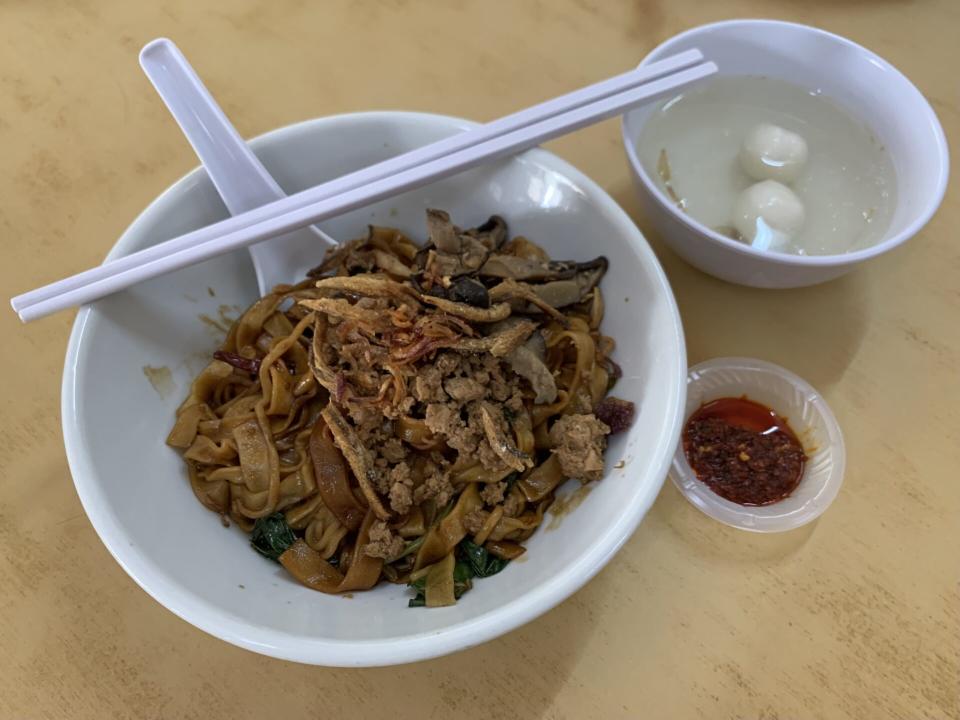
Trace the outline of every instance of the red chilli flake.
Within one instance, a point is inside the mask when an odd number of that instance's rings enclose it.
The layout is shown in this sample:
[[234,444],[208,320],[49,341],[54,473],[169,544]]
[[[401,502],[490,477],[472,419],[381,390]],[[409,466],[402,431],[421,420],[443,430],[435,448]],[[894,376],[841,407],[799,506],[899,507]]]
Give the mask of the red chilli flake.
[[760,506],[772,504],[789,496],[799,485],[807,459],[801,443],[786,421],[769,408],[745,398],[724,398],[705,404],[690,417],[685,427],[682,441],[685,454],[698,479],[721,497],[741,505]]
[[261,366],[261,360],[257,358],[247,358],[238,354],[228,351],[218,350],[213,353],[213,358],[225,362],[238,369],[244,371],[254,374],[258,374]]

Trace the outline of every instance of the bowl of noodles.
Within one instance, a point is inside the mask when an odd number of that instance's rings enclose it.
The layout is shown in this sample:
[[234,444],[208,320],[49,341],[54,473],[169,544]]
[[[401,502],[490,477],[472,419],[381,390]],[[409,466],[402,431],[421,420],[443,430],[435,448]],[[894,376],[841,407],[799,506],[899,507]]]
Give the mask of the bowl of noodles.
[[[565,162],[540,149],[350,212],[323,225],[342,245],[328,253],[319,247],[313,268],[260,298],[247,253],[234,253],[148,282],[80,310],[70,339],[63,383],[63,427],[70,467],[84,508],[108,549],[140,586],[175,614],[219,638],[257,652],[300,662],[336,666],[388,665],[444,655],[499,636],[555,606],[596,575],[636,528],[661,488],[676,444],[684,405],[686,363],[679,315],[664,273],[638,229],[602,189]],[[319,119],[276,130],[252,141],[255,152],[286,191],[296,191],[464,129],[465,120],[411,113],[363,113]],[[121,256],[222,218],[227,214],[204,171],[195,169],[154,201],[122,236],[109,257]]]

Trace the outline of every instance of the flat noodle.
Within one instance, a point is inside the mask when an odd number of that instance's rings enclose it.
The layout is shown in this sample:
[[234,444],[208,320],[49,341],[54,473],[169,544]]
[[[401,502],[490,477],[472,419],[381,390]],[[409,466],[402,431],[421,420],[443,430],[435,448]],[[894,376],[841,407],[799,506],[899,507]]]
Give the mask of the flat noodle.
[[426,576],[425,589],[425,603],[427,607],[440,607],[455,605],[455,584],[453,574],[455,566],[454,552],[450,552],[441,560],[431,566]]
[[602,292],[598,286],[593,289],[590,303],[590,307],[588,323],[590,330],[594,331],[598,330],[604,314],[605,308]]
[[513,540],[523,540],[529,537],[542,522],[544,512],[554,500],[551,496],[538,503],[534,512],[527,512],[516,518],[503,516],[489,535],[490,541]]
[[199,501],[206,507],[217,514],[224,515],[229,511],[230,499],[230,493],[229,482],[223,479],[211,480],[209,476],[204,477],[199,473],[195,464],[189,462],[187,465],[189,478],[192,490]]
[[[285,386],[281,392],[284,396],[283,400],[278,401],[273,395],[273,384],[278,376],[270,371],[282,369],[274,367],[298,340],[305,330],[313,323],[314,315],[310,314],[301,320],[288,336],[281,339],[272,347],[270,351],[262,361],[260,366],[259,377],[263,395],[270,397],[270,407],[276,402],[281,402],[289,410],[289,398],[285,397],[292,391],[292,383],[288,383],[289,371],[286,371],[288,378],[284,380]],[[287,414],[279,411],[268,414]]]
[[279,497],[279,461],[275,445],[268,440],[269,427],[262,404],[257,407],[257,418],[239,426],[233,431],[243,477],[243,482],[234,498],[234,506],[242,514],[249,518],[254,519],[271,514],[276,510]]
[[334,443],[326,425],[322,420],[318,420],[311,431],[309,450],[318,486],[319,493],[324,503],[345,527],[350,530],[358,529],[366,512],[354,495],[348,482],[346,460]]
[[346,576],[323,558],[320,552],[313,548],[303,539],[297,539],[279,558],[280,563],[299,581],[312,589],[329,594],[370,589],[378,582],[384,560],[366,555],[362,550],[369,539],[369,533],[374,517],[371,511],[366,517],[359,530],[357,542],[352,552],[352,557]]
[[556,402],[549,405],[534,406],[532,413],[532,423],[536,429],[549,419],[554,417],[561,413],[568,405],[570,397],[570,393],[567,389],[558,390],[558,396]]
[[295,530],[304,530],[311,521],[315,513],[324,505],[323,499],[319,494],[315,494],[302,502],[287,509],[284,514],[285,521],[289,527]]
[[484,543],[484,548],[491,554],[502,559],[509,560],[515,559],[525,553],[525,548],[517,543],[510,541],[496,541],[492,540]]
[[506,467],[500,470],[489,470],[478,462],[454,471],[452,475],[452,480],[455,486],[464,485],[470,483],[475,483],[486,484],[495,483],[503,480],[510,475],[515,472],[512,468]]
[[488,516],[480,530],[473,536],[473,542],[478,545],[483,545],[497,526],[504,513],[503,505],[498,505]]
[[518,484],[529,502],[538,502],[554,491],[565,479],[561,471],[559,462],[556,455],[551,454],[543,463],[536,468],[526,477],[520,480]]
[[280,496],[277,509],[281,510],[298,503],[307,498],[315,496],[317,491],[317,486],[312,462],[308,452],[308,446],[310,430],[300,431],[294,442],[294,451],[298,460],[280,481]]
[[227,439],[217,442],[205,436],[196,436],[189,449],[184,454],[184,458],[199,464],[210,465],[226,465],[232,463],[237,455],[237,448],[235,442],[231,439]]
[[[615,343],[599,331],[605,307],[598,283],[608,263],[603,257],[585,263],[552,261],[543,249],[523,237],[508,238],[506,222],[500,216],[464,232],[442,211],[430,211],[430,245],[421,248],[396,229],[370,226],[365,236],[338,247],[300,284],[279,286],[249,307],[231,327],[215,358],[197,375],[177,413],[166,442],[183,453],[191,488],[201,504],[244,529],[278,547],[279,563],[303,585],[327,593],[369,589],[381,580],[418,583],[418,603],[433,607],[452,604],[470,585],[470,573],[490,574],[525,551],[521,543],[536,530],[560,483],[579,474],[560,418],[591,414],[620,372],[610,357]],[[604,425],[567,418],[579,432]],[[592,439],[594,459],[606,443],[601,437]]]
[[414,567],[416,569],[432,564],[453,551],[456,546],[468,533],[464,523],[465,518],[472,512],[481,508],[483,503],[475,483],[471,483],[460,495],[454,507],[449,514],[428,531],[418,553]]
[[594,364],[591,375],[590,392],[593,407],[595,408],[599,403],[607,394],[609,378],[608,372],[598,364]]
[[196,402],[178,413],[176,423],[166,439],[167,444],[173,447],[184,449],[192,445],[197,434],[200,421],[212,419],[215,417],[206,402]]
[[241,317],[235,325],[234,342],[229,344],[225,349],[233,351],[254,345],[257,339],[264,331],[264,324],[275,312],[277,307],[283,299],[283,295],[272,293],[254,303]]
[[340,543],[350,530],[341,524],[329,509],[321,503],[312,517],[305,530],[304,538],[308,545],[319,553],[325,559],[329,558],[335,554]]
[[178,410],[179,415],[192,405],[209,402],[222,382],[234,373],[234,369],[228,364],[215,359],[208,365],[192,383],[190,393]]
[[547,340],[548,350],[558,347],[563,341],[568,341],[574,346],[576,359],[572,374],[567,389],[566,401],[561,408],[561,412],[566,414],[582,408],[577,408],[570,401],[577,397],[581,385],[585,380],[590,381],[596,360],[596,350],[594,342],[582,320],[578,322],[582,327],[578,330],[569,330],[554,334]]

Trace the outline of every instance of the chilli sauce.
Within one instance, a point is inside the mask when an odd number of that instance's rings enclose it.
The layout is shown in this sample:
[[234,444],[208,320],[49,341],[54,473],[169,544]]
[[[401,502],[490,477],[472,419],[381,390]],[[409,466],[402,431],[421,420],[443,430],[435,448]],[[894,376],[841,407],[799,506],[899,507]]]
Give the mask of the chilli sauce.
[[802,444],[784,419],[771,409],[744,397],[734,398],[730,397],[712,401],[701,406],[686,422],[682,439],[685,455],[697,477],[721,497],[744,506],[759,506],[772,504],[789,496],[797,487],[803,474],[806,457]]

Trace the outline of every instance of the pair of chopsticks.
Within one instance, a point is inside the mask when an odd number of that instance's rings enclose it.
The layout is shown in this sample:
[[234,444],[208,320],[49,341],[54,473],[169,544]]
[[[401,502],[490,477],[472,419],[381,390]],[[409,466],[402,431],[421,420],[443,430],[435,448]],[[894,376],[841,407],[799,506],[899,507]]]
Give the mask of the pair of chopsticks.
[[15,297],[10,303],[24,323],[78,305],[87,303],[162,274],[265,240],[432,182],[492,160],[511,155],[557,137],[624,112],[631,107],[715,73],[717,68],[713,62],[705,62],[699,50],[690,50],[572,92],[278,200]]

